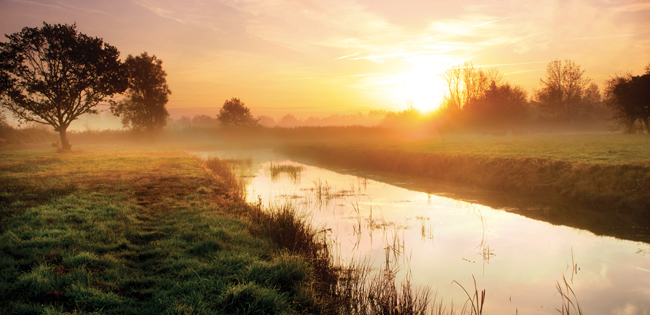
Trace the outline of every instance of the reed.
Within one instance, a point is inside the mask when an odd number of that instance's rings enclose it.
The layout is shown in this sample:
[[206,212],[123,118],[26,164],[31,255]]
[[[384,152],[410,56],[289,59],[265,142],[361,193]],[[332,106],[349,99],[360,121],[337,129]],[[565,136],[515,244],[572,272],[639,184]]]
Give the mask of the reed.
[[432,314],[436,306],[431,306],[431,293],[429,288],[413,288],[408,275],[401,285],[397,285],[395,279],[398,270],[390,267],[375,273],[366,260],[365,261],[357,264],[353,263],[350,267],[344,270],[338,287],[338,293],[346,303],[339,306],[336,313],[343,314]]
[[469,306],[469,315],[479,315],[483,314],[483,309],[485,298],[486,291],[484,290],[481,291],[480,296],[477,286],[475,277],[472,275],[473,282],[474,286],[474,293],[470,294],[460,283],[454,280],[451,284],[455,283],[463,289],[468,298],[461,312],[462,314],[466,314],[467,309]]
[[275,164],[274,165],[272,161],[269,166],[265,170],[270,176],[273,181],[278,180],[282,175],[286,175],[289,178],[295,183],[299,181],[301,175],[304,168],[302,166],[298,166],[287,164]]
[[564,315],[576,314],[582,315],[583,313],[577,299],[576,295],[574,291],[569,284],[564,274],[563,275],[563,282],[561,283],[557,280],[556,287],[557,291],[561,298],[561,309],[556,309],[560,314]]

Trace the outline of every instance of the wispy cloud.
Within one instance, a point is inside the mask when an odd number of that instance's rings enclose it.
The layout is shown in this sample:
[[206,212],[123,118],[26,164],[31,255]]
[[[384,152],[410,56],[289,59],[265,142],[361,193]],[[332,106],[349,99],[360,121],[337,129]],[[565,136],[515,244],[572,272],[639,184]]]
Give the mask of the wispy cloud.
[[350,75],[350,77],[361,77],[372,76],[383,75],[383,73],[371,73],[367,74],[360,74]]
[[9,0],[16,3],[40,6],[62,10],[66,10],[78,12],[82,12],[96,14],[104,14],[106,13],[100,10],[90,9],[85,6],[79,5],[71,5],[67,3],[63,2],[52,1],[48,2],[39,1],[19,0]]
[[42,6],[52,8],[62,9],[63,7],[57,4],[47,3],[40,2],[36,1],[20,0],[10,0],[13,2],[17,3],[21,3],[25,4]]
[[531,69],[515,71],[507,72],[503,73],[504,76],[506,76],[510,75],[526,73],[536,71],[543,70],[543,68],[538,68],[534,69]]
[[622,37],[632,37],[637,35],[635,34],[612,34],[610,35],[603,35],[589,36],[575,37],[575,39],[586,39],[590,40],[595,39],[617,38]]
[[508,16],[498,19],[471,26],[474,27],[478,27],[483,26],[494,23],[502,21],[516,16],[522,15],[524,13],[520,13],[518,14],[512,14]]
[[362,53],[358,52],[353,54],[342,56],[334,59],[336,60],[340,60],[356,56]]
[[160,6],[153,5],[149,3],[141,1],[134,0],[133,2],[138,5],[148,10],[161,17],[175,21],[183,24],[187,24],[189,22],[185,20],[178,17],[170,10],[164,8]]
[[475,65],[474,67],[480,68],[481,67],[498,67],[515,66],[532,64],[547,63],[551,61],[550,58],[549,60],[535,61],[530,62],[512,63],[489,64],[483,65]]
[[430,50],[410,52],[396,53],[392,54],[380,55],[372,55],[363,57],[359,57],[351,58],[353,60],[379,60],[393,58],[397,58],[414,56],[421,55],[433,55],[453,51],[459,48],[451,48],[453,49]]

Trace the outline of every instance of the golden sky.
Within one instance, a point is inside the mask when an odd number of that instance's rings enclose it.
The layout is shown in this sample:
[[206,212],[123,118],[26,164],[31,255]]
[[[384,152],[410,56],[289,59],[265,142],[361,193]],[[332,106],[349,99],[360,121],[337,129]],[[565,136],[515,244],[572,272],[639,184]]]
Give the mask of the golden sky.
[[163,60],[172,94],[167,106],[174,119],[182,115],[215,114],[226,98],[240,97],[255,115],[267,115],[277,118],[290,112],[301,118],[382,110],[403,110],[410,98],[421,109],[433,108],[439,104],[444,88],[440,75],[446,68],[468,61],[477,66],[496,66],[508,82],[520,85],[530,92],[539,85],[547,63],[554,59],[571,59],[582,65],[589,77],[601,87],[609,76],[629,71],[639,75],[650,61],[650,2],[626,0],[526,0],[508,1],[430,0],[426,1],[392,0],[213,0],[109,0],[0,0],[0,32],[7,34],[18,32],[24,26],[40,27],[42,22],[68,24],[76,23],[80,32],[101,38],[121,51],[122,57],[148,52]]

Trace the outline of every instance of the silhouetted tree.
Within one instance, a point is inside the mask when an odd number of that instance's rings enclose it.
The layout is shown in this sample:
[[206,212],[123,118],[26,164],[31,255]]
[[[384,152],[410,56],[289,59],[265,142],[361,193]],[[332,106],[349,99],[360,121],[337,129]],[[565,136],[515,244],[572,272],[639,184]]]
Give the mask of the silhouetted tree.
[[472,125],[489,126],[500,126],[521,124],[527,120],[528,110],[528,105],[527,94],[520,86],[512,86],[508,83],[497,85],[497,82],[493,81],[488,89],[484,92],[482,96],[471,101],[463,108],[463,114]]
[[629,74],[625,76],[615,76],[607,82],[606,90],[606,103],[613,111],[613,118],[619,127],[622,127],[626,132],[633,133],[637,131],[637,123],[640,123],[647,133],[650,133],[650,70],[646,70],[646,74],[639,76],[633,76]]
[[554,60],[547,65],[546,72],[546,79],[540,79],[542,86],[539,90],[535,90],[534,97],[542,112],[555,118],[565,119],[571,121],[585,115],[589,110],[589,103],[584,102],[585,91],[591,80],[584,76],[585,71],[572,60]]
[[41,28],[23,28],[21,32],[6,35],[10,42],[0,43],[0,91],[2,95],[2,106],[8,109],[22,122],[33,122],[52,126],[59,133],[63,150],[70,150],[71,146],[66,138],[66,132],[71,122],[83,114],[98,113],[95,108],[98,104],[114,94],[123,92],[127,86],[122,74],[119,58],[119,51],[114,47],[103,42],[101,38],[93,38],[77,32],[76,25],[51,25],[44,22]]
[[225,127],[249,127],[258,126],[258,122],[252,115],[249,108],[238,98],[233,97],[229,100],[225,101],[217,116],[218,121]]
[[138,131],[161,131],[165,126],[169,115],[165,107],[171,92],[166,82],[166,73],[162,67],[162,61],[154,55],[150,56],[145,52],[138,56],[134,57],[130,54],[124,63],[128,79],[128,88],[126,92],[126,98],[119,102],[113,102],[111,109],[112,113],[116,116],[120,116],[123,126]]

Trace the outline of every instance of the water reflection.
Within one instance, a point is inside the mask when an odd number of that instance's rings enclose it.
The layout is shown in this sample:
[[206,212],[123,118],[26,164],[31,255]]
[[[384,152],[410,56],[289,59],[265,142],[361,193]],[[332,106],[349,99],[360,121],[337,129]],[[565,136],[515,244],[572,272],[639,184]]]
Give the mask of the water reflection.
[[283,175],[290,179],[293,184],[300,184],[301,174],[304,167],[290,164],[276,164],[272,161],[270,161],[269,165],[264,167],[265,176],[270,177],[276,183]]
[[[520,215],[469,202],[461,201],[428,192],[419,192],[395,186],[373,179],[374,175],[360,176],[339,173],[299,163],[268,151],[244,152],[221,152],[202,153],[232,159],[251,158],[250,171],[240,171],[246,182],[247,197],[252,203],[261,198],[264,204],[291,202],[309,212],[315,225],[330,231],[332,250],[342,261],[369,259],[376,267],[400,266],[398,276],[405,277],[410,270],[412,283],[432,286],[439,296],[458,305],[467,299],[464,293],[452,280],[471,288],[475,276],[478,288],[486,290],[485,314],[522,313],[554,314],[564,301],[558,287],[567,292],[564,280],[575,293],[584,313],[647,314],[650,308],[650,244],[621,240],[617,238],[597,236],[590,232],[530,219]],[[274,176],[272,170],[275,165],[278,170]]]

